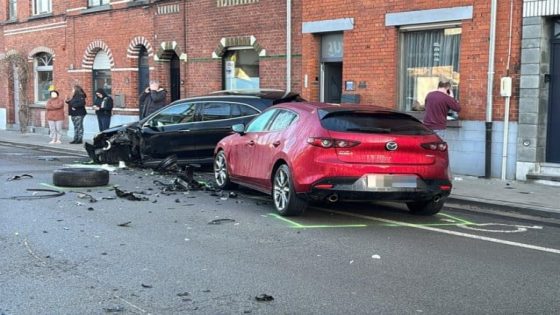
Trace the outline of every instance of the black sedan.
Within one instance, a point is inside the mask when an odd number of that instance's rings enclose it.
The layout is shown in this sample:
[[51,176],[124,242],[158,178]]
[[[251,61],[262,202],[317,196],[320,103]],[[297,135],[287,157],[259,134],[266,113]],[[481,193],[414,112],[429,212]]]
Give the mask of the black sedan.
[[295,101],[302,101],[298,94],[274,90],[261,90],[252,92],[234,91],[223,91],[204,96],[189,98],[176,101],[157,111],[140,121],[110,128],[99,133],[93,138],[93,144],[86,142],[85,147],[91,159],[96,163],[104,163],[115,164],[121,161],[148,166],[161,161],[171,156],[176,157],[178,164],[211,164],[213,160],[213,151],[217,143],[232,132],[231,126],[237,124],[246,124],[266,108],[279,103]]

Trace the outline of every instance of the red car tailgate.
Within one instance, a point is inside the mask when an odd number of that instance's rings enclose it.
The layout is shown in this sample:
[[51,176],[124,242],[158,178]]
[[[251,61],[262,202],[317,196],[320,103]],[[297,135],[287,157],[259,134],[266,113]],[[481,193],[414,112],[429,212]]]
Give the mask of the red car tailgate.
[[419,136],[379,134],[329,131],[332,138],[354,141],[358,141],[359,145],[348,148],[336,148],[337,155],[339,160],[347,163],[370,164],[418,165],[429,165],[435,163],[436,155],[443,153],[426,150],[420,144],[436,141],[437,137],[424,135]]

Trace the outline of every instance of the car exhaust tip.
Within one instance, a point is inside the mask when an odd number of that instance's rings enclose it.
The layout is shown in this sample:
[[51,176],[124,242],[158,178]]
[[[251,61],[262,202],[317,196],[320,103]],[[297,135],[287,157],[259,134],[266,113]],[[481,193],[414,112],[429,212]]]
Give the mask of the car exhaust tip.
[[437,195],[433,197],[433,202],[437,203],[441,200],[441,196],[439,195]]
[[327,201],[331,203],[335,203],[338,202],[339,198],[337,194],[333,194],[329,195],[326,199]]

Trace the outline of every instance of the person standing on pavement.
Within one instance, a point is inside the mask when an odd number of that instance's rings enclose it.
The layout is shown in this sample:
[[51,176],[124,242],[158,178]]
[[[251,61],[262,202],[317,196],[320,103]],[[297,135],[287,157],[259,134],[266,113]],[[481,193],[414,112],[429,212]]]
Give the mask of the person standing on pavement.
[[140,112],[140,120],[148,116],[152,113],[166,105],[166,96],[167,92],[165,89],[161,88],[158,81],[152,80],[146,90],[140,94],[139,98]]
[[62,135],[62,128],[65,114],[64,111],[64,104],[63,100],[59,96],[59,92],[53,89],[50,93],[50,97],[46,104],[46,117],[48,122],[50,133],[51,141],[48,143],[53,144],[60,144]]
[[97,116],[99,128],[99,132],[109,128],[111,119],[113,104],[113,100],[102,88],[98,88],[95,93],[96,96],[93,107]]
[[449,110],[453,110],[460,113],[461,108],[459,103],[454,99],[453,92],[451,88],[451,83],[448,81],[440,81],[438,84],[438,89],[429,93],[426,97],[425,102],[425,111],[424,124],[435,132],[445,141],[447,122],[447,115]]
[[71,99],[67,99],[66,102],[68,105],[68,112],[71,118],[74,128],[74,139],[69,143],[74,144],[81,144],[82,142],[84,129],[83,128],[83,120],[87,113],[85,108],[86,100],[86,94],[83,90],[78,84],[73,87],[73,94]]

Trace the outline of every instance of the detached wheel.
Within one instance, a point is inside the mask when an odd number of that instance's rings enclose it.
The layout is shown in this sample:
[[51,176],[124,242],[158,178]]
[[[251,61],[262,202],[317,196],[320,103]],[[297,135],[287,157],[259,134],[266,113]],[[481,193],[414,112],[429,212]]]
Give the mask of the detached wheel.
[[446,198],[440,198],[437,202],[432,200],[428,201],[407,202],[407,206],[412,214],[419,215],[423,215],[427,216],[436,214],[443,208]]
[[279,214],[283,216],[295,216],[302,215],[305,211],[307,207],[307,202],[296,195],[294,188],[290,170],[288,166],[284,164],[279,167],[275,173],[273,179],[273,199],[274,205]]
[[54,171],[53,176],[53,183],[55,186],[66,187],[87,187],[104,186],[108,184],[109,180],[109,172],[103,169],[83,168],[62,168]]
[[224,151],[219,151],[216,156],[214,160],[214,173],[215,181],[217,185],[220,189],[225,189],[232,188],[234,185],[231,183],[227,167],[227,163],[226,158]]

